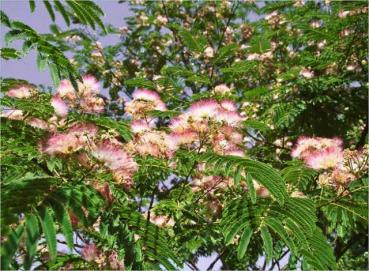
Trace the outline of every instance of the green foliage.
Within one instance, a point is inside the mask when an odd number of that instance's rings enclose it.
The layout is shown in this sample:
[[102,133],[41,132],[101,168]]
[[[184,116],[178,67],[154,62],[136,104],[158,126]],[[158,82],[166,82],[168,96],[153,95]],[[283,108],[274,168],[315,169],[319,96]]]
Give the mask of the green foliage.
[[[339,188],[324,185],[324,174],[331,170],[313,170],[299,160],[291,159],[292,146],[300,136],[342,138],[344,149],[361,150],[367,139],[368,86],[367,9],[364,1],[304,1],[267,1],[261,4],[248,1],[133,1],[123,4],[122,11],[129,3],[133,16],[126,18],[127,29],[106,24],[102,20],[104,14],[97,1],[57,0],[31,1],[27,3],[31,12],[42,8],[50,17],[50,32],[42,34],[21,21],[13,20],[1,11],[5,47],[0,49],[1,58],[5,61],[18,61],[34,50],[37,54],[36,65],[40,72],[48,68],[55,87],[64,79],[70,79],[76,91],[82,74],[92,74],[103,84],[104,114],[85,114],[76,109],[74,102],[69,101],[70,111],[67,119],[57,117],[50,103],[54,91],[17,78],[2,78],[1,156],[1,269],[74,269],[78,270],[123,269],[112,265],[123,261],[126,270],[147,270],[195,268],[199,258],[216,254],[220,261],[210,264],[209,269],[219,262],[225,270],[272,270],[276,269],[329,270],[367,269],[368,206],[367,197],[368,179],[357,173],[353,182],[341,184]],[[170,121],[185,111],[195,102],[204,99],[233,100],[243,117],[242,126],[236,129],[242,137],[235,146],[245,152],[245,157],[222,155],[211,152],[206,143],[218,140],[213,134],[204,135],[204,143],[183,145],[174,153],[157,156],[133,155],[138,168],[129,185],[116,180],[115,172],[106,168],[104,163],[82,150],[69,154],[50,156],[41,152],[41,146],[50,135],[66,132],[75,122],[93,123],[100,129],[95,141],[110,140],[122,143],[122,148],[130,154],[141,134],[132,132],[129,118],[125,116],[126,102],[137,88],[146,88],[157,92],[168,107],[167,111],[150,110],[146,117],[153,118],[164,139],[171,132]],[[23,85],[38,94],[24,99],[11,97],[6,92]],[[55,126],[48,130],[32,127],[29,122],[33,117]],[[23,110],[23,120],[13,120],[6,117],[6,112],[11,109]],[[95,255],[89,261],[82,251],[86,244],[96,245]],[[121,35],[116,43],[102,48],[98,40]],[[215,88],[223,83],[230,89],[220,94]],[[92,165],[83,165],[83,154],[88,154]],[[67,26],[65,30],[57,25],[61,17]],[[11,46],[20,40],[23,46],[16,49]],[[221,183],[204,182],[212,177]],[[249,14],[261,16],[252,21]],[[229,135],[225,133],[219,136],[228,140]],[[165,144],[161,144],[159,150],[166,150]]]
[[233,243],[236,236],[240,236],[237,247],[238,254],[238,258],[242,258],[247,250],[247,246],[251,238],[257,242],[258,238],[256,234],[260,233],[267,257],[266,261],[269,262],[273,256],[273,243],[270,231],[278,237],[277,242],[283,242],[290,250],[292,254],[297,255],[301,253],[308,264],[314,268],[319,269],[326,269],[335,268],[335,259],[333,255],[333,251],[316,225],[315,208],[314,204],[311,200],[296,198],[289,198],[286,202],[284,206],[277,205],[273,202],[263,200],[256,206],[249,202],[247,198],[243,197],[230,201],[227,205],[222,217],[225,240],[226,244]]
[[267,188],[269,191],[278,202],[279,204],[283,205],[285,200],[287,196],[285,185],[283,180],[279,173],[269,165],[263,163],[258,161],[253,160],[235,156],[222,156],[210,153],[208,153],[203,155],[203,158],[206,163],[214,165],[214,168],[224,168],[225,173],[232,176],[232,173],[239,170],[244,171],[248,175]]

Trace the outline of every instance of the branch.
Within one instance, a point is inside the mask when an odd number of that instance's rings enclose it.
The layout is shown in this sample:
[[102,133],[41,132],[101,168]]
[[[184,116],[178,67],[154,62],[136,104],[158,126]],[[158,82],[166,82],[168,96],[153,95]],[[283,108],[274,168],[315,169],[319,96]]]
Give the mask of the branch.
[[153,205],[155,194],[157,188],[156,185],[152,192],[151,197],[150,204],[148,210],[147,219],[147,223],[151,222],[150,221],[151,210]]
[[[339,241],[341,239],[338,239],[338,241],[334,251],[335,253],[336,261],[338,261],[345,253],[348,250],[357,242],[364,239],[361,233],[357,233],[359,234],[354,234],[351,238],[346,244]],[[368,239],[366,238],[365,238],[366,240]]]
[[211,263],[207,269],[207,271],[208,271],[212,270],[214,266],[219,259],[222,259],[220,258],[224,255],[225,251],[224,249],[221,253],[219,253],[215,260]]
[[280,270],[280,267],[279,262],[288,254],[289,250],[288,248],[279,258],[274,260],[272,265],[269,270],[273,270],[274,266],[277,265],[279,270]]

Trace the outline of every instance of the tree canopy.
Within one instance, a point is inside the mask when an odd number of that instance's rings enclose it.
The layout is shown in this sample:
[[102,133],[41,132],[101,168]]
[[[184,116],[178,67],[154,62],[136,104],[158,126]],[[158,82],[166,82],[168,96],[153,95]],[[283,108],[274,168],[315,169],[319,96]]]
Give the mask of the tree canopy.
[[[201,270],[197,259],[216,254],[216,259],[205,267],[212,271],[216,263],[227,270],[331,270],[366,269],[368,265],[368,175],[368,7],[366,1],[283,1],[223,0],[201,1],[165,0],[159,1],[131,0],[129,6],[133,15],[124,19],[127,25],[119,27],[103,22],[110,12],[99,7],[102,2],[71,0],[29,1],[18,5],[29,5],[30,12],[44,8],[50,16],[50,32],[42,33],[2,12],[1,19],[6,47],[1,48],[2,67],[9,60],[21,59],[32,51],[37,53],[36,67],[40,70],[48,69],[54,85],[47,87],[18,78],[1,78],[1,270],[167,270],[182,269]],[[115,44],[104,46],[99,40],[107,36],[120,37]],[[22,41],[21,48],[15,47],[14,41]],[[59,18],[68,27],[61,29]]]

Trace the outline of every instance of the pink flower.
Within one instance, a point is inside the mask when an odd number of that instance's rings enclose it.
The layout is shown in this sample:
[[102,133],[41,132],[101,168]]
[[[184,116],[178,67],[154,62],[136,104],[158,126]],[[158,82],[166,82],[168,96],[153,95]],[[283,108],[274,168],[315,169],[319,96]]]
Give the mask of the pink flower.
[[20,99],[24,98],[28,98],[32,96],[32,92],[31,91],[30,86],[22,85],[15,88],[11,89],[7,92],[7,96],[15,98],[19,98]]
[[115,170],[123,168],[127,170],[132,172],[137,170],[137,165],[134,161],[132,157],[131,157],[123,150],[122,146],[111,142],[107,140],[104,140],[97,145],[91,153],[93,157],[94,157],[98,160],[102,161],[106,167],[112,170]]
[[97,94],[100,92],[99,89],[100,88],[99,84],[97,80],[94,76],[90,75],[84,75],[82,78],[83,84],[83,88],[90,90],[90,92]]
[[161,99],[159,95],[155,92],[150,90],[144,89],[136,89],[132,94],[133,99],[137,100],[137,99],[139,100],[154,101],[154,102],[161,101]]
[[[152,213],[151,212],[150,218],[150,222],[158,226],[159,227],[167,227],[165,226],[173,227],[175,225],[175,221],[171,218],[164,215],[156,215]],[[145,214],[146,216],[148,215],[146,214]]]
[[233,101],[229,100],[222,100],[220,103],[221,107],[227,110],[227,111],[231,111],[235,112],[237,111],[237,107],[235,103]]
[[346,17],[351,13],[348,11],[341,11],[338,13],[338,17],[340,18],[344,18]]
[[346,185],[356,179],[356,177],[352,174],[344,170],[338,169],[336,168],[332,173],[331,177],[333,182],[338,186],[342,185]]
[[73,87],[70,81],[68,80],[62,80],[60,83],[59,87],[57,88],[57,92],[61,98],[65,98],[72,101],[76,99],[76,92]]
[[308,69],[304,68],[306,69],[302,69],[300,72],[300,75],[308,79],[310,79],[314,77],[314,72],[312,70]]
[[47,154],[52,155],[65,154],[69,154],[77,151],[83,148],[83,144],[78,139],[75,135],[71,134],[58,134],[56,133],[49,137],[45,142],[41,144],[41,151]]
[[221,85],[217,85],[214,89],[214,92],[217,94],[225,94],[230,92],[231,91],[229,87],[225,84],[219,84]]
[[112,251],[109,257],[108,256],[109,262],[110,267],[114,270],[125,270],[124,260],[119,260],[118,255],[116,251]]
[[343,143],[341,139],[337,138],[329,139],[331,138],[311,137],[307,137],[303,136],[298,138],[296,146],[292,149],[291,156],[295,158],[304,159],[314,152],[316,150],[321,150],[326,148],[333,147],[340,149],[342,149],[342,145]]
[[146,117],[147,113],[154,110],[165,111],[167,110],[166,106],[157,93],[153,91],[145,89],[136,89],[132,95],[133,99],[125,103],[125,110],[127,114],[132,115],[134,119]]
[[151,130],[152,129],[155,127],[155,124],[153,120],[150,121],[146,121],[142,119],[138,119],[131,122],[131,129],[133,133],[140,133]]
[[217,114],[217,110],[219,106],[217,102],[215,100],[211,99],[207,99],[205,100],[201,100],[192,104],[187,111],[187,115],[192,119],[196,121],[197,120],[202,120],[208,118],[212,118]]
[[132,94],[133,99],[136,100],[140,100],[149,101],[153,102],[155,106],[154,109],[156,110],[163,111],[167,110],[166,106],[157,93],[153,91],[145,89],[136,89]]
[[91,144],[93,139],[94,139],[97,134],[98,130],[97,126],[91,123],[76,123],[72,125],[68,132],[69,134],[73,135],[82,143],[87,143]]
[[194,142],[194,141],[199,140],[198,135],[196,132],[189,130],[185,130],[187,131],[179,132],[173,132],[170,134],[168,139],[170,143],[170,148],[174,150],[183,145],[188,145]]
[[29,125],[35,128],[38,128],[43,130],[47,130],[49,127],[48,123],[43,120],[33,117],[32,118],[26,119],[25,122]]
[[189,126],[187,120],[187,119],[183,114],[179,116],[174,118],[170,121],[169,127],[172,131],[177,132],[182,132],[188,130]]
[[52,97],[51,102],[52,107],[54,108],[55,114],[61,117],[66,117],[68,114],[69,108],[67,104],[62,100],[58,94]]
[[81,256],[87,261],[92,261],[98,257],[99,256],[99,252],[95,244],[88,244],[84,246],[81,252]]
[[256,191],[257,196],[261,197],[262,198],[266,198],[270,197],[270,193],[266,188],[255,181],[253,181],[255,191]]
[[144,133],[136,135],[133,141],[132,141],[127,144],[128,149],[132,152],[134,152],[142,156],[150,155],[156,157],[162,157],[169,158],[173,156],[172,142],[170,139],[169,135],[162,131],[151,130]]
[[201,190],[207,191],[209,194],[213,194],[215,190],[222,189],[224,189],[232,185],[232,184],[229,179],[225,179],[224,177],[216,176],[203,176],[200,178],[195,178],[193,181],[192,186],[193,186],[192,190],[196,191]]
[[216,120],[222,122],[223,122],[231,126],[239,126],[240,124],[244,119],[238,112],[225,110],[226,109],[218,109],[218,111],[216,115]]
[[104,100],[100,97],[98,97],[90,95],[86,95],[83,99],[80,100],[80,106],[83,112],[92,114],[96,113],[100,113],[104,112],[105,104]]
[[4,109],[0,116],[6,118],[13,120],[23,120],[24,118],[23,112],[22,110],[14,109]]
[[314,169],[325,169],[334,168],[343,162],[343,154],[342,149],[334,147],[329,147],[323,150],[318,150],[314,152],[306,158],[306,164],[310,167]]

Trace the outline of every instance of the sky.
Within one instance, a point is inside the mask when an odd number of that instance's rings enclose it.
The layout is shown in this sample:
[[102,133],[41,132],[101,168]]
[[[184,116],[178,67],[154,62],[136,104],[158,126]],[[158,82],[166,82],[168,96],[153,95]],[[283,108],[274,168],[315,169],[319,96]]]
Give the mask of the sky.
[[[36,1],[36,9],[32,14],[27,0],[0,0],[0,9],[6,13],[11,20],[20,20],[33,28],[40,33],[45,33],[49,32],[49,26],[52,22],[41,0]],[[0,77],[11,77],[24,79],[36,84],[52,85],[52,81],[48,69],[44,71],[38,71],[36,64],[36,53],[33,51],[25,57],[19,60],[12,60],[2,61],[0,68]],[[101,0],[96,1],[106,14],[103,18],[103,21],[119,27],[125,25],[124,18],[133,14],[126,3],[119,4],[117,0]],[[111,35],[101,40],[103,46],[109,45],[118,40],[118,35]],[[56,24],[63,30],[67,30],[68,28],[64,22],[63,18],[56,12]],[[5,47],[3,36],[7,32],[7,28],[2,25],[0,29],[1,35],[0,41],[1,47]],[[20,48],[22,42],[16,42],[14,48]]]
[[[30,26],[40,33],[45,33],[49,32],[49,26],[52,22],[41,0],[36,0],[36,9],[32,14],[27,0],[0,0],[0,9],[8,15],[11,20],[19,20]],[[1,60],[0,69],[0,77],[10,77],[24,79],[35,84],[42,84],[48,86],[52,86],[52,81],[48,69],[44,71],[38,71],[36,65],[36,53],[31,51],[27,56],[19,60]],[[128,4],[119,4],[117,0],[99,0],[96,1],[105,13],[104,22],[119,27],[125,25],[124,18],[133,14],[129,9]],[[217,256],[214,252],[210,257],[201,257],[198,262],[197,265],[200,270],[206,270]],[[103,46],[112,44],[119,39],[117,35],[111,35],[100,40]],[[56,12],[56,24],[63,30],[69,29],[60,15]],[[1,26],[0,31],[0,43],[1,47],[5,47],[3,36],[7,31],[7,27]],[[221,266],[220,260],[214,266],[213,270],[219,270]],[[18,42],[8,47],[20,48],[22,43]],[[256,15],[251,15],[249,19],[253,20],[257,19]],[[186,266],[183,270],[187,271],[191,269]]]

